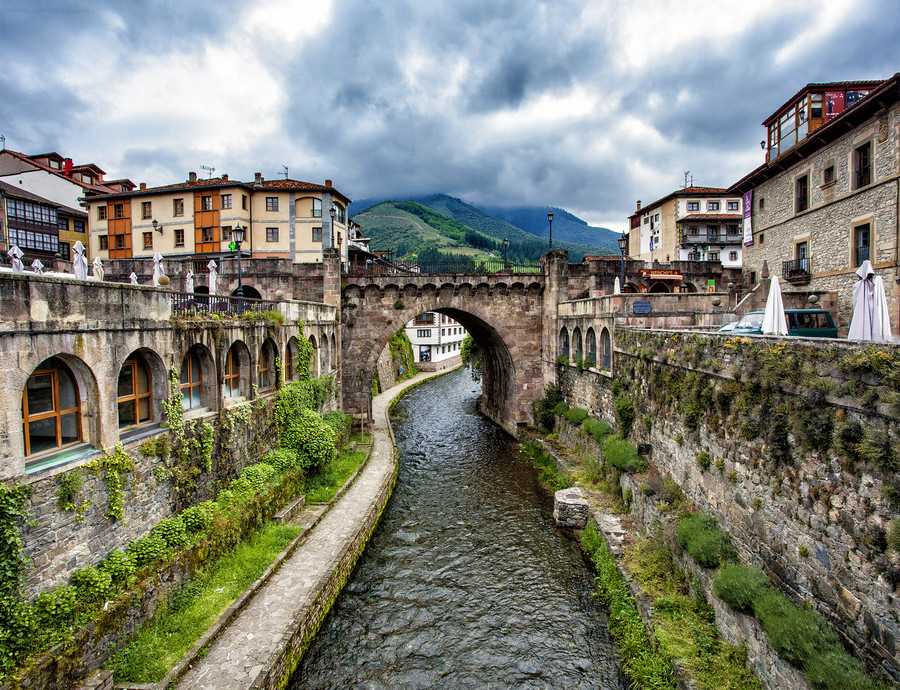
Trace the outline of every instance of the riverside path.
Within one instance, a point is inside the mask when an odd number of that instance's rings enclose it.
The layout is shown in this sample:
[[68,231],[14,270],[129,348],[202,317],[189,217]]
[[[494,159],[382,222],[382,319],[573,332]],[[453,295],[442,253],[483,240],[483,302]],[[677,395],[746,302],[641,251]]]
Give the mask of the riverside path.
[[211,643],[205,656],[180,678],[177,688],[228,690],[240,690],[275,686],[289,675],[294,668],[283,668],[280,659],[292,643],[298,623],[310,609],[320,606],[322,584],[328,582],[339,567],[346,550],[364,531],[363,542],[368,536],[373,509],[381,511],[377,503],[386,496],[396,477],[396,463],[388,416],[390,403],[410,386],[436,374],[424,372],[373,398],[373,446],[369,462],[353,484],[337,502],[220,636]]

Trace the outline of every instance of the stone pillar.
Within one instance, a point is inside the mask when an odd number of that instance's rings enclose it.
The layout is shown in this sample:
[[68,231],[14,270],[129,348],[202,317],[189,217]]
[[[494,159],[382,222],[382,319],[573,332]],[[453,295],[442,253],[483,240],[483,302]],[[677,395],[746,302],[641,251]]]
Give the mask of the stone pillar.
[[580,487],[573,487],[555,492],[554,501],[554,520],[557,526],[569,528],[583,529],[586,525],[590,512],[589,505]]
[[543,324],[541,357],[544,387],[551,383],[556,383],[556,367],[555,360],[557,355],[558,325],[557,309],[560,301],[565,301],[568,296],[568,254],[566,250],[557,249],[549,252],[541,257],[541,266],[545,281],[543,300]]

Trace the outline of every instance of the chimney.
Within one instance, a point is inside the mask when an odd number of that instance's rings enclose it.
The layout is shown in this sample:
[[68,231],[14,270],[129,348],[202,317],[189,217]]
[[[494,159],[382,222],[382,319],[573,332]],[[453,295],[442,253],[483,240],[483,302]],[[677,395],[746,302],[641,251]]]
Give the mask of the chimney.
[[139,186],[140,191],[142,191],[146,190],[147,186],[145,182],[141,182]]
[[641,200],[637,200],[636,205],[636,210],[639,211],[641,210]]
[[223,174],[221,178],[224,181],[228,181],[229,179],[229,178],[228,174]]
[[255,180],[254,184],[258,186],[262,184],[263,178],[260,172],[256,172],[255,175]]
[[197,180],[197,173],[195,172],[189,172],[189,177],[188,182],[196,182]]
[[326,179],[325,182],[325,186],[329,188],[333,187],[332,186],[332,180]]
[[72,175],[73,162],[71,158],[64,158],[64,165],[63,172],[66,177],[71,177]]

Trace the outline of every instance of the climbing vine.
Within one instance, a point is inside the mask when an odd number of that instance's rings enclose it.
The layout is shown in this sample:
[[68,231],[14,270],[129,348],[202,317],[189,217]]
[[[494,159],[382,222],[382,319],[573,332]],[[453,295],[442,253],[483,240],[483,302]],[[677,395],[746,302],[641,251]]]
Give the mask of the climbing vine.
[[83,478],[79,467],[69,472],[59,475],[57,482],[58,486],[55,494],[59,508],[66,511],[75,512],[77,522],[84,523],[84,514],[93,501],[89,498],[79,501],[83,484]]
[[89,465],[92,469],[103,474],[104,480],[107,486],[108,500],[108,507],[105,518],[121,520],[124,516],[124,504],[123,495],[124,481],[121,475],[126,472],[132,471],[134,467],[132,458],[125,452],[123,444],[119,441],[111,454],[104,449],[104,455]]

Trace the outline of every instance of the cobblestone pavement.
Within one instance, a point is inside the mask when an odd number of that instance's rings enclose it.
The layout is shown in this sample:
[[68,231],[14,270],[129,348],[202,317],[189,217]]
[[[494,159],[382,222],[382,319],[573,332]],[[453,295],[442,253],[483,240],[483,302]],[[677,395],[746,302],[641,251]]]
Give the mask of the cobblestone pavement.
[[[327,578],[344,544],[355,536],[388,476],[394,472],[393,443],[389,432],[387,411],[391,402],[406,388],[421,380],[434,376],[434,372],[423,372],[385,392],[373,399],[374,434],[372,455],[367,466],[354,483],[238,616],[212,644],[206,656],[180,679],[177,688],[224,690],[249,688],[256,678],[265,671],[264,665],[289,637],[291,624],[311,602],[310,596],[318,582]],[[297,519],[302,521],[309,519],[305,510]]]

